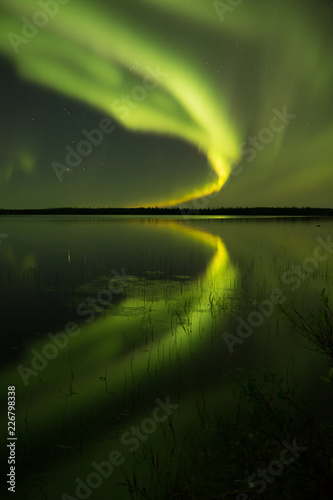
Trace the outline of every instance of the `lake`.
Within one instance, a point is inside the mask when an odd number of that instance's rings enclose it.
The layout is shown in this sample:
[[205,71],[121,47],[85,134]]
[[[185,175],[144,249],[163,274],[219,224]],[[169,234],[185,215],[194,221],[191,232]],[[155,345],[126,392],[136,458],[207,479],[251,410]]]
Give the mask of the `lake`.
[[[315,419],[328,419],[332,409],[330,380],[324,381],[332,364],[330,358],[313,350],[315,345],[294,328],[286,310],[298,318],[318,317],[325,308],[325,296],[331,304],[333,268],[333,220],[329,218],[156,217],[72,216],[0,217],[0,281],[2,348],[1,384],[5,395],[8,387],[15,386],[17,490],[23,499],[111,498],[120,499],[143,498],[167,500],[177,488],[184,488],[184,478],[190,477],[193,457],[206,457],[201,445],[222,436],[225,422],[245,421],[252,411],[247,404],[260,404],[252,382],[240,396],[237,392],[237,377],[257,377],[279,395],[275,374],[295,393],[295,401],[304,403]],[[237,464],[230,438],[219,445],[221,465],[228,453],[228,466]],[[292,441],[298,428],[283,427],[284,439]],[[237,471],[239,481],[247,481],[247,467]],[[305,424],[299,426],[300,440],[308,438]],[[2,411],[3,426],[8,416]]]

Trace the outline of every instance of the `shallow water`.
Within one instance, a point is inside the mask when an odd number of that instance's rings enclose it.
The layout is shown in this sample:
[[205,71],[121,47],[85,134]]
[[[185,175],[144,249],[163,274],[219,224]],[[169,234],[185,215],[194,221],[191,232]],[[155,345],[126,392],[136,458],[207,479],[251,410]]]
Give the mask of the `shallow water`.
[[[188,435],[199,419],[202,404],[208,419],[216,413],[233,414],[234,404],[226,372],[237,368],[261,370],[267,368],[279,371],[291,380],[301,380],[300,397],[306,396],[309,406],[321,415],[327,411],[326,388],[320,378],[329,368],[329,359],[307,349],[308,345],[302,337],[291,335],[290,324],[277,304],[295,305],[303,314],[320,308],[319,293],[325,288],[329,293],[333,275],[333,251],[327,243],[333,232],[333,221],[329,219],[275,218],[153,218],[97,216],[4,217],[0,219],[1,233],[9,236],[0,240],[0,290],[3,344],[1,382],[4,394],[8,385],[16,387],[17,456],[22,466],[17,480],[27,498],[59,498],[66,493],[78,498],[86,490],[75,491],[80,477],[84,482],[102,461],[110,461],[110,453],[115,450],[113,471],[90,487],[92,498],[130,498],[128,489],[120,484],[132,477],[149,492],[152,454],[169,464],[168,472],[159,480],[163,491],[172,481],[179,458],[170,460],[186,448]],[[166,411],[162,403],[169,400],[174,407]],[[132,426],[140,426],[141,434],[135,435]],[[149,498],[159,498],[154,490]]]

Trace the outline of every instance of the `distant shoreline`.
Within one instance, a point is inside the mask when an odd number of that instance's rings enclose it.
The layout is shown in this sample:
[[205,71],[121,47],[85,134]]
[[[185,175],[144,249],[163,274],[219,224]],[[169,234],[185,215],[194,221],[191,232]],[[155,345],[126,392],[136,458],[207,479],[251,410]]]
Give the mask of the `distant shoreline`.
[[82,208],[62,207],[60,208],[38,209],[0,209],[0,216],[3,215],[123,215],[146,216],[152,215],[188,217],[195,216],[272,216],[282,217],[284,216],[315,217],[333,217],[333,208],[314,208],[308,207],[304,208],[292,207],[263,207],[241,208],[194,209],[170,208],[159,208],[155,207],[145,208],[141,207],[135,208]]

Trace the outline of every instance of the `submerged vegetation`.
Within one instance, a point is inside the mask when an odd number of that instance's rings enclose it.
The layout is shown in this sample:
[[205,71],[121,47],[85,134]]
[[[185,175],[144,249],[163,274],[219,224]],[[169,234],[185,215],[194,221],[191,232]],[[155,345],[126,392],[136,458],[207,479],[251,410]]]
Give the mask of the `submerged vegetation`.
[[[235,397],[238,403],[236,414],[232,417],[217,413],[213,422],[202,422],[197,431],[197,436],[186,459],[189,471],[178,475],[176,486],[165,500],[202,500],[232,499],[243,500],[253,498],[260,498],[272,500],[289,499],[313,499],[330,500],[333,487],[333,423],[330,418],[322,421],[307,408],[306,402],[298,402],[293,390],[285,378],[272,371],[262,373],[239,370],[225,375],[235,388]],[[297,444],[299,451],[288,465],[281,466],[281,451],[284,447],[290,451],[292,444]]]
[[[330,416],[332,407],[332,392],[328,386],[326,393],[328,411],[325,418],[317,416],[304,399],[300,402],[295,383],[291,384],[286,377],[270,370],[260,373],[256,371],[249,372],[241,369],[227,373],[223,376],[235,387],[234,395],[237,402],[237,413],[231,417],[218,412],[213,422],[201,420],[198,435],[189,454],[190,472],[179,474],[175,488],[166,500],[205,500],[229,499],[244,500],[252,498],[265,498],[272,500],[288,499],[299,500],[318,498],[322,500],[330,500],[333,489],[333,422]],[[301,335],[312,345],[314,350],[333,359],[333,314],[329,302],[329,298],[324,288],[320,294],[322,306],[316,313],[312,312],[305,315],[294,307],[280,307],[281,311],[289,320],[295,335]],[[302,450],[284,475],[284,470],[268,473],[267,466],[280,456],[282,444],[288,442],[288,438],[296,441]],[[333,366],[326,377],[321,377],[324,382],[333,382]]]
[[299,333],[312,345],[313,349],[320,353],[328,355],[333,361],[333,312],[329,302],[329,298],[324,287],[320,294],[321,306],[317,313],[309,312],[306,314],[291,306],[281,308],[290,321],[296,334]]
[[[290,233],[294,236],[300,226],[275,224],[272,233],[268,226],[242,224],[237,237],[235,226],[214,224],[209,232],[202,223],[190,228],[162,221],[149,226],[149,243],[155,250],[153,257],[133,245],[123,259],[134,264],[123,270],[121,258],[116,261],[117,253],[125,253],[127,246],[111,253],[120,222],[110,226],[103,221],[91,234],[91,223],[78,225],[87,240],[92,237],[96,253],[67,244],[68,235],[60,245],[59,235],[68,222],[59,217],[61,232],[52,221],[53,244],[64,265],[56,267],[41,258],[38,232],[33,252],[22,245],[22,255],[8,252],[8,258],[0,269],[0,284],[5,291],[20,289],[23,297],[33,295],[36,306],[40,306],[42,293],[62,306],[52,327],[49,313],[46,326],[25,337],[23,346],[17,343],[17,362],[32,367],[32,349],[43,354],[50,329],[69,344],[48,360],[37,376],[27,375],[28,386],[24,388],[14,364],[2,373],[4,379],[14,381],[21,390],[18,416],[19,460],[27,498],[54,500],[66,492],[75,498],[75,477],[85,479],[92,470],[91,462],[104,462],[111,449],[119,447],[126,458],[125,466],[116,470],[91,497],[139,500],[245,500],[256,497],[265,500],[331,498],[333,445],[332,398],[332,370],[326,371],[325,358],[299,348],[297,336],[318,352],[331,356],[332,336],[332,310],[326,291],[321,292],[319,311],[306,313],[308,303],[314,304],[315,290],[328,289],[332,274],[331,258],[303,277],[299,295],[294,294],[289,282],[280,278],[287,272],[287,278],[294,277],[294,268],[308,256],[319,229],[311,222],[311,246],[301,244],[290,249]],[[269,317],[231,354],[223,339],[223,333],[235,331],[236,317],[240,314],[244,321],[266,301],[278,286],[290,308],[272,307]],[[130,454],[119,437],[151,416],[152,403],[156,397],[167,398],[180,407]],[[184,255],[170,258],[162,244],[154,247],[153,237],[162,227],[171,229],[167,234],[170,246]],[[301,449],[297,457],[288,452],[288,462],[280,472],[276,463],[287,443],[292,447],[295,439]],[[295,370],[287,351],[296,345],[302,362]],[[77,322],[76,335],[65,337],[65,321]],[[317,390],[320,409],[304,396],[308,390],[310,398]],[[272,465],[264,487],[258,469],[266,470]],[[60,476],[62,491],[52,492]],[[127,225],[125,235],[129,238],[132,226]],[[247,254],[250,248],[257,248],[257,254]],[[288,335],[293,324],[295,337]],[[286,246],[280,247],[286,232]],[[23,225],[32,223],[15,218]]]

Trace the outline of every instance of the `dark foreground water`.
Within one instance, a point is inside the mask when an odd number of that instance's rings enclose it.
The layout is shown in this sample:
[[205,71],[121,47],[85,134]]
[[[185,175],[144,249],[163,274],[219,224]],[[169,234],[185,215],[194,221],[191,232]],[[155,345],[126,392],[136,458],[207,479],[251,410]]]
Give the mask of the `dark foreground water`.
[[[291,322],[281,309],[294,307],[301,315],[318,314],[322,305],[319,292],[330,295],[333,273],[333,221],[328,219],[272,218],[181,218],[85,217],[1,217],[0,262],[2,428],[7,432],[7,386],[15,387],[15,437],[15,466],[17,499],[94,499],[169,498],[180,469],[190,462],[198,441],[198,428],[208,428],[216,418],[232,418],[238,410],[229,374],[241,369],[246,373],[270,371],[281,374],[318,418],[325,418],[331,410],[331,385],[323,380],[331,366],[329,357],[314,352],[306,339],[291,330]],[[10,446],[1,450],[6,463],[5,474],[9,472]],[[293,441],[295,434],[284,438]]]

